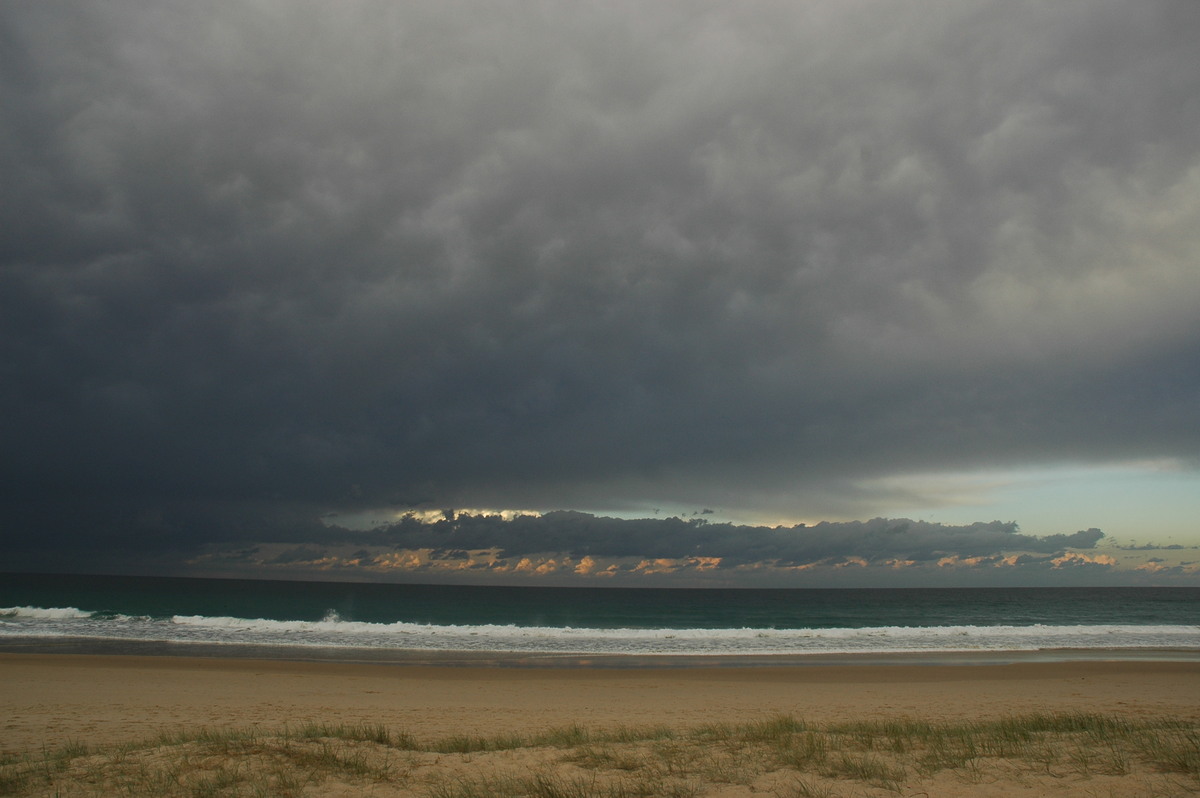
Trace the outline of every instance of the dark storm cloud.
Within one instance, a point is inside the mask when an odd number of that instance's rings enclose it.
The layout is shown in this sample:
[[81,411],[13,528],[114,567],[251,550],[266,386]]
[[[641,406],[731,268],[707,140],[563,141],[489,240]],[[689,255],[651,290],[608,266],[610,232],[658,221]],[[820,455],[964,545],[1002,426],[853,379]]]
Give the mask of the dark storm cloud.
[[876,563],[896,559],[925,562],[947,557],[968,558],[994,556],[1013,551],[1050,554],[1069,548],[1093,549],[1104,533],[1097,529],[1040,537],[1020,533],[1015,523],[994,522],[955,526],[904,519],[889,519],[769,528],[670,518],[627,520],[559,510],[542,516],[526,516],[507,520],[482,516],[464,516],[429,524],[411,518],[363,535],[362,540],[399,549],[474,550],[496,547],[505,558],[559,551],[571,557],[720,558],[724,567],[764,563],[785,567],[838,561],[855,556]]
[[671,500],[815,515],[857,513],[874,500],[855,484],[902,469],[944,469],[1057,459],[1192,457],[1198,452],[1200,187],[1199,6],[1193,2],[861,2],[810,4],[251,3],[213,8],[187,3],[24,3],[0,11],[0,408],[8,519],[115,501],[123,519],[164,503],[271,501],[306,508],[399,505],[592,507]]

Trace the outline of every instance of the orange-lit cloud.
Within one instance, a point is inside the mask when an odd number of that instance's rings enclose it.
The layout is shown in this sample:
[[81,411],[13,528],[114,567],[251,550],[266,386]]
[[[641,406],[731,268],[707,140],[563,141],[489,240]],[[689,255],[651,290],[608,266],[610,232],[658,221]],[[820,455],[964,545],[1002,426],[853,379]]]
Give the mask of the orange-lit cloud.
[[1077,552],[1067,552],[1060,556],[1055,558],[1050,561],[1054,568],[1059,568],[1085,566],[1094,566],[1113,567],[1117,565],[1117,561],[1111,556],[1103,554],[1094,555]]
[[654,574],[670,574],[679,570],[679,563],[675,560],[664,558],[653,559],[655,560],[642,559],[632,570],[636,573],[649,575]]

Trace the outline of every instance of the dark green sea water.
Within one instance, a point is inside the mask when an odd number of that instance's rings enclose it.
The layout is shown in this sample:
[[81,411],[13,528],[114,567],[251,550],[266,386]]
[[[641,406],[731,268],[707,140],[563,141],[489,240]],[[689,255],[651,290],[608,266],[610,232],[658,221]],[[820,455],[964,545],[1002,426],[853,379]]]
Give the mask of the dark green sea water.
[[741,654],[1007,650],[1055,648],[1200,648],[1200,588],[847,589],[664,589],[493,587],[44,575],[0,575],[0,637],[64,637],[234,644],[467,651],[511,651],[634,654]]

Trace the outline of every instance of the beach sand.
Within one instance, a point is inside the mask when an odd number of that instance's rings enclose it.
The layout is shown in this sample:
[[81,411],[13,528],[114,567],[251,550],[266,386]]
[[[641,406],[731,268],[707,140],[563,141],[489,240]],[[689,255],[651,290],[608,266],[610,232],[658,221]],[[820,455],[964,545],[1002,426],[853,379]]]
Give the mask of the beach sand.
[[[416,665],[348,664],[235,659],[0,653],[0,750],[9,755],[78,742],[93,747],[143,740],[162,733],[199,729],[296,729],[307,723],[377,725],[424,740],[460,735],[533,734],[550,728],[577,725],[592,729],[662,725],[685,731],[709,724],[748,724],[784,714],[816,726],[859,720],[916,719],[938,723],[972,723],[1034,713],[1099,713],[1137,721],[1170,716],[1200,724],[1200,663],[1147,661],[1024,662],[1000,665],[838,665],[734,667],[609,668],[435,667]],[[1067,780],[1047,771],[1055,795],[1188,794],[1199,786],[1194,776],[1168,774],[1161,786],[1152,766],[1143,773],[1084,773]],[[701,795],[738,796],[763,791],[784,795],[777,772],[743,784],[692,778]],[[928,794],[977,795],[1006,794],[988,783],[964,781],[949,792],[928,792],[947,776],[925,774],[920,782]],[[347,794],[422,795],[410,779],[404,789],[378,780],[367,786],[351,780],[340,786]],[[478,774],[484,766],[479,754],[455,765],[450,756],[437,761]],[[837,781],[824,794],[872,794],[873,787],[835,789]],[[1023,783],[1026,794],[1038,794],[1040,781],[1029,775]],[[563,755],[547,752],[537,762],[559,763]]]

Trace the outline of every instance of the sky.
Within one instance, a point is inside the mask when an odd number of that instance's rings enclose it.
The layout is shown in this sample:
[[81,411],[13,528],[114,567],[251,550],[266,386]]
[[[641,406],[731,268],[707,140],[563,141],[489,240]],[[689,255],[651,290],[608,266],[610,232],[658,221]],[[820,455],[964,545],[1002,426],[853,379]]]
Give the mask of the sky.
[[1193,0],[971,0],[760,2],[247,2],[108,2],[5,3],[0,9],[0,534],[8,569],[319,575],[328,577],[694,584],[1200,584],[1200,60],[1200,5]]

